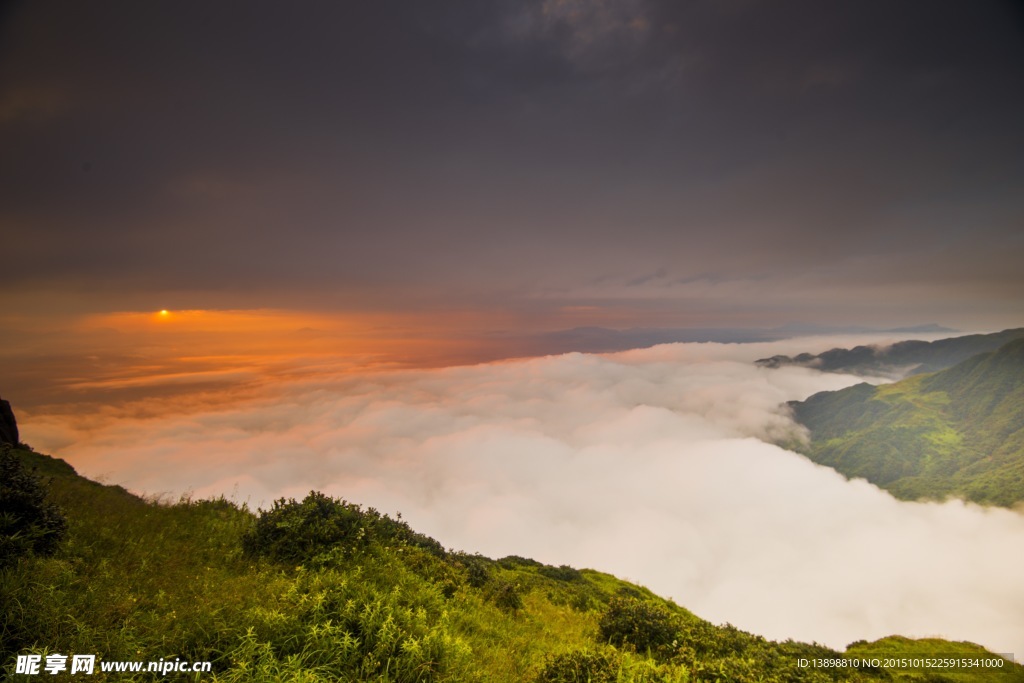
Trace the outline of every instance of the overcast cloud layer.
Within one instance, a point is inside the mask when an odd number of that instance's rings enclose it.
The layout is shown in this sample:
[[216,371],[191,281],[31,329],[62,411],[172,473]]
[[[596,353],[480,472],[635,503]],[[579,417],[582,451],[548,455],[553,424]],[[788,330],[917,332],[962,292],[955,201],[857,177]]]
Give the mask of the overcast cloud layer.
[[854,640],[894,634],[973,640],[1000,652],[1024,652],[1024,589],[1018,569],[1024,565],[1024,515],[959,503],[923,504],[899,502],[864,481],[847,482],[840,475],[762,440],[795,433],[779,403],[860,380],[801,368],[763,369],[750,365],[753,359],[782,352],[822,350],[838,343],[832,339],[750,345],[676,344],[606,356],[576,354],[473,366],[362,375],[266,385],[264,396],[212,410],[177,397],[159,409],[141,405],[74,417],[24,416],[25,439],[70,460],[81,472],[152,493],[191,490],[202,497],[224,493],[255,504],[316,489],[391,512],[401,511],[413,526],[450,546],[497,557],[513,553],[551,563],[596,568],[638,581],[717,623],[726,621],[769,637],[814,640],[841,647]]
[[396,2],[21,2],[0,13],[0,236],[5,262],[22,266],[0,293],[3,309],[93,311],[221,308],[412,309],[466,308],[543,314],[582,304],[607,311],[629,306],[641,326],[773,325],[792,320],[883,325],[935,322],[957,327],[1012,327],[1024,316],[1024,194],[1024,23],[1018,2],[939,0],[796,1],[550,0]]

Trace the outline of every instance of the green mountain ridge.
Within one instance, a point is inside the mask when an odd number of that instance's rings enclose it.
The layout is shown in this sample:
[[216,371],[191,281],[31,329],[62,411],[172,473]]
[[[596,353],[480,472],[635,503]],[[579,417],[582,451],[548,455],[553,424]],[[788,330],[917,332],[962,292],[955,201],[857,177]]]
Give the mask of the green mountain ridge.
[[903,499],[942,499],[954,496],[978,503],[1010,507],[1024,500],[1024,339],[1014,340],[991,352],[979,354],[938,373],[916,375],[889,385],[860,384],[840,391],[817,393],[803,402],[789,402],[796,420],[809,429],[810,444],[795,447],[816,463],[832,467],[850,478],[862,477]]
[[774,368],[790,365],[815,368],[827,372],[838,372],[885,377],[897,379],[912,375],[934,372],[951,367],[978,354],[996,350],[1012,340],[1024,338],[1024,328],[1016,328],[990,334],[974,334],[928,342],[917,340],[902,341],[886,346],[857,346],[851,349],[835,348],[816,355],[805,352],[794,357],[780,355],[756,360],[755,364],[761,367]]
[[[67,533],[51,556],[23,555],[0,569],[0,668],[9,680],[37,680],[15,672],[15,654],[98,654],[101,660],[158,660],[211,661],[213,671],[179,679],[210,681],[367,681],[414,683],[475,681],[741,683],[860,681],[1005,682],[1024,680],[1024,668],[1001,659],[999,668],[930,670],[879,666],[891,659],[939,656],[992,660],[995,656],[976,644],[896,637],[853,644],[843,653],[815,644],[769,641],[727,625],[718,627],[642,587],[594,570],[550,566],[516,556],[497,560],[448,550],[397,519],[313,492],[304,501],[280,501],[260,515],[226,500],[158,502],[80,477],[66,462],[19,448],[4,455],[6,468],[33,468],[48,480],[49,498],[67,515]],[[88,680],[150,681],[155,674],[104,673],[98,669]],[[13,494],[6,490],[0,501],[0,530],[11,528]],[[857,660],[852,668],[829,665],[843,656]],[[47,680],[80,680],[64,671]]]

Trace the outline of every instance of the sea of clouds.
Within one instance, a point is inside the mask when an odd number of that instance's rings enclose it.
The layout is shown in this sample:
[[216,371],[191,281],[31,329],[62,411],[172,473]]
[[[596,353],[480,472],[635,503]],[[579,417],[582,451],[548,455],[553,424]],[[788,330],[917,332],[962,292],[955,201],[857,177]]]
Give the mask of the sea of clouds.
[[330,375],[299,381],[267,382],[258,396],[221,403],[176,398],[159,409],[125,409],[86,416],[36,416],[24,425],[28,441],[69,460],[81,473],[148,493],[192,491],[198,497],[225,494],[258,506],[281,496],[300,498],[313,489],[392,512],[401,511],[412,526],[451,547],[495,557],[516,554],[549,563],[595,568],[634,580],[716,622],[728,622],[765,636],[823,642],[834,647],[893,634],[977,641],[998,652],[1024,654],[1024,514],[955,502],[903,503],[864,481],[852,481],[769,442],[800,436],[783,402],[851,385],[862,379],[801,368],[763,369],[751,364],[758,357],[830,348],[843,340],[808,339],[758,344],[675,344],[602,356],[574,354],[442,369]]

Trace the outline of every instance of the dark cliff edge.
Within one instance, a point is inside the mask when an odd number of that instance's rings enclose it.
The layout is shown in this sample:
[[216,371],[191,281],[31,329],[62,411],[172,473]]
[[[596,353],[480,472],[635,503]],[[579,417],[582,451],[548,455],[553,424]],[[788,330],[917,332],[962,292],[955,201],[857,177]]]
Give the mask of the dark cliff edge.
[[0,444],[5,443],[16,445],[20,443],[18,427],[14,414],[9,402],[0,398]]

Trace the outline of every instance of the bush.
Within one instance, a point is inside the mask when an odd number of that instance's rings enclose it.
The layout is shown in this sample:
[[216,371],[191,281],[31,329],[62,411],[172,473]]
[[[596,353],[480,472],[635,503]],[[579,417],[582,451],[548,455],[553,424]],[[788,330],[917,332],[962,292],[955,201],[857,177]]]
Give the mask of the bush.
[[[692,650],[698,658],[740,656],[744,655],[749,648],[763,643],[765,639],[745,632],[729,624],[718,626],[705,621],[697,621],[686,626],[679,635],[679,642],[686,649]],[[816,651],[819,657],[823,656],[820,652]]]
[[578,650],[550,657],[537,678],[538,683],[616,683],[622,662],[615,653],[596,652]]
[[409,545],[421,548],[442,558],[446,554],[442,546],[433,539],[415,532],[402,519],[394,520],[372,508],[364,510],[361,506],[332,498],[318,492],[312,492],[301,502],[283,498],[275,501],[272,508],[261,513],[254,526],[242,536],[243,550],[251,556],[264,557],[279,561],[298,562],[328,558],[331,554],[339,551],[343,553],[366,548],[374,544],[385,546]]
[[523,608],[524,604],[522,598],[519,585],[505,580],[497,580],[491,584],[486,594],[499,609],[508,612],[515,612]]
[[679,638],[680,630],[676,618],[667,608],[648,602],[634,599],[614,598],[600,620],[599,625],[600,636],[603,641],[619,647],[630,646],[641,652],[646,651],[654,651],[671,646]]
[[568,565],[561,565],[557,567],[546,565],[538,568],[538,573],[548,578],[565,582],[582,581],[583,577],[580,571]]
[[458,552],[451,558],[455,567],[463,569],[465,573],[465,583],[474,588],[483,588],[491,580],[494,561],[478,554],[474,555],[470,555],[466,553]]
[[52,555],[66,532],[67,522],[59,507],[46,501],[47,489],[42,479],[33,472],[26,470],[19,458],[5,445],[0,452],[0,566],[12,565],[20,557],[33,553],[40,555]]
[[544,566],[539,561],[515,555],[510,555],[497,560],[497,562],[502,568],[511,570],[521,567],[537,567]]

